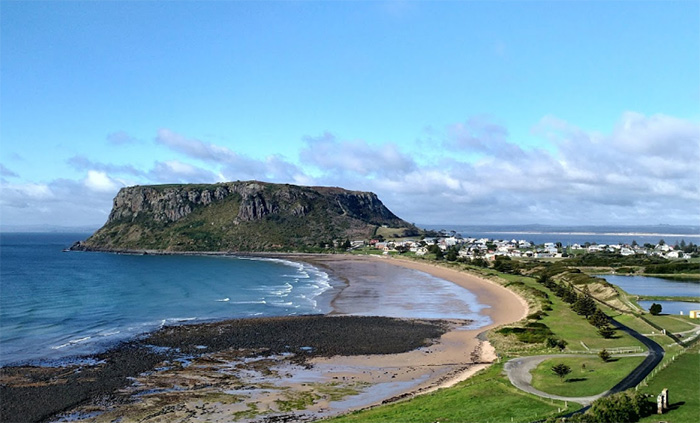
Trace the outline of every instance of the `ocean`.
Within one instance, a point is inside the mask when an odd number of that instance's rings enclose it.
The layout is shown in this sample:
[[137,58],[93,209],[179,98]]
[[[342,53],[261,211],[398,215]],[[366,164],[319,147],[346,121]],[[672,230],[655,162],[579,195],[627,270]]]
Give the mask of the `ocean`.
[[32,234],[2,233],[0,237],[0,365],[47,360],[55,360],[97,352],[115,343],[158,328],[164,325],[250,317],[325,313],[330,311],[330,301],[321,295],[332,288],[329,274],[311,265],[283,260],[200,256],[121,255],[116,253],[62,252],[76,240],[85,239],[89,234]]
[[[336,296],[348,285],[337,276],[311,264],[271,258],[165,255],[130,255],[90,252],[62,252],[75,241],[87,238],[87,233],[0,233],[0,366],[28,363],[44,365],[60,365],[100,352],[117,343],[165,326],[229,319],[327,313],[335,309],[330,302],[337,300],[338,312],[351,315],[378,315],[402,318],[452,318],[473,320],[476,327],[489,323],[489,318],[478,313],[484,308],[472,293],[452,283],[421,272],[378,263],[371,265],[339,264],[340,276],[349,276],[358,283],[342,297]],[[351,297],[360,286],[362,299]]]

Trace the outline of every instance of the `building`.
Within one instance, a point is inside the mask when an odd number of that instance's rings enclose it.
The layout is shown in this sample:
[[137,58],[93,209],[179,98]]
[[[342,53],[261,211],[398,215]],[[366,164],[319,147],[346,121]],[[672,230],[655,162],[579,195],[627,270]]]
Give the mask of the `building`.
[[689,317],[692,318],[700,318],[700,310],[693,310],[689,311]]

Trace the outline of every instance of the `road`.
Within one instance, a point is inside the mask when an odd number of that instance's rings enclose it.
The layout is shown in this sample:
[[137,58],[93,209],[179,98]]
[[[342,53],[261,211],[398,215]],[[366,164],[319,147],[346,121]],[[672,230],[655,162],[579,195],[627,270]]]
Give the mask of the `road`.
[[[647,346],[648,352],[640,354],[619,355],[623,356],[646,356],[643,362],[621,381],[609,390],[596,395],[584,397],[567,397],[550,394],[535,389],[531,384],[532,378],[531,371],[543,361],[549,358],[578,356],[570,354],[562,354],[531,356],[512,359],[505,364],[504,368],[512,384],[519,389],[533,394],[542,397],[578,403],[587,408],[596,399],[634,387],[640,383],[661,361],[664,355],[664,350],[659,344],[622,324],[613,320],[613,324],[616,328],[629,334]],[[587,357],[591,355],[578,355]]]

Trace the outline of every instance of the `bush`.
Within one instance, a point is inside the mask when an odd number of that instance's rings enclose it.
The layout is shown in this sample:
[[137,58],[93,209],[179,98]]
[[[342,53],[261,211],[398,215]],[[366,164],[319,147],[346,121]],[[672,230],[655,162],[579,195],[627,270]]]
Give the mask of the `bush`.
[[592,405],[590,410],[585,413],[580,421],[599,423],[616,422],[637,422],[640,418],[651,414],[654,406],[643,393],[630,390],[596,400]]
[[660,304],[654,303],[650,306],[649,310],[652,315],[659,315],[662,311],[662,307]]
[[562,350],[566,347],[567,343],[565,340],[554,337],[548,337],[545,341],[545,345],[549,348],[558,348]]
[[542,323],[538,322],[532,322],[525,325],[525,327],[508,327],[500,329],[497,332],[505,335],[514,334],[520,342],[533,344],[545,342],[548,337],[554,336],[554,334],[549,327]]

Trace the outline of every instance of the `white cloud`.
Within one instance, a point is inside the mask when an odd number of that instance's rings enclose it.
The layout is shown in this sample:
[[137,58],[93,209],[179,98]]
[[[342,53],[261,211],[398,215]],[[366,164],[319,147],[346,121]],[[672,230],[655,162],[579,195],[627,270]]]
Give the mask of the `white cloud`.
[[339,141],[331,133],[326,133],[319,137],[308,137],[304,139],[306,146],[300,153],[301,162],[315,167],[324,172],[344,172],[366,176],[371,175],[403,174],[414,169],[416,165],[412,158],[401,152],[395,144],[389,143],[377,146],[369,144],[365,141],[360,140],[352,141]]
[[125,185],[159,183],[215,182],[254,179],[281,183],[340,186],[350,189],[376,192],[390,209],[407,220],[424,224],[509,223],[589,224],[698,223],[700,212],[700,128],[697,123],[662,115],[646,116],[632,112],[623,114],[610,134],[588,131],[553,116],[546,116],[534,126],[533,133],[547,140],[548,149],[521,148],[510,136],[507,128],[480,116],[430,132],[430,148],[411,151],[410,146],[401,147],[395,144],[340,140],[328,133],[318,137],[307,137],[299,151],[300,166],[275,153],[260,160],[239,155],[227,147],[184,137],[168,130],[158,131],[157,142],[185,155],[185,159],[154,161],[151,170],[137,169],[130,165],[100,163],[82,156],[71,157],[67,163],[87,176],[77,180],[59,179],[45,183],[0,184],[0,199],[4,222],[21,223],[47,218],[38,210],[48,208],[53,219],[77,224],[103,222],[119,187]]
[[195,139],[189,139],[168,129],[160,129],[157,134],[156,142],[165,146],[171,149],[182,153],[189,157],[202,160],[207,162],[224,163],[233,163],[239,161],[239,156],[234,152],[228,148],[205,142]]
[[175,160],[161,162],[156,162],[153,168],[148,174],[149,179],[161,183],[208,183],[221,182],[222,178],[220,174],[215,173],[209,170]]
[[[510,139],[506,129],[480,117],[446,127],[442,134],[432,133],[431,138],[442,139],[442,158],[435,163],[417,166],[410,157],[396,148],[396,155],[412,166],[396,166],[389,161],[388,170],[371,170],[362,159],[372,155],[379,157],[384,146],[370,146],[363,142],[353,145],[346,145],[327,135],[302,150],[302,158],[324,170],[319,182],[376,191],[395,213],[410,220],[427,223],[499,223],[602,224],[606,223],[637,224],[667,222],[697,223],[700,215],[700,155],[700,127],[693,122],[661,115],[647,116],[636,113],[624,113],[612,133],[602,134],[585,130],[552,116],[544,117],[533,130],[550,141],[551,150],[535,149],[525,150]],[[480,156],[474,161],[474,153]]]
[[111,192],[115,193],[120,188],[121,184],[109,177],[105,172],[93,170],[89,170],[84,181],[85,186],[91,190],[101,192]]

